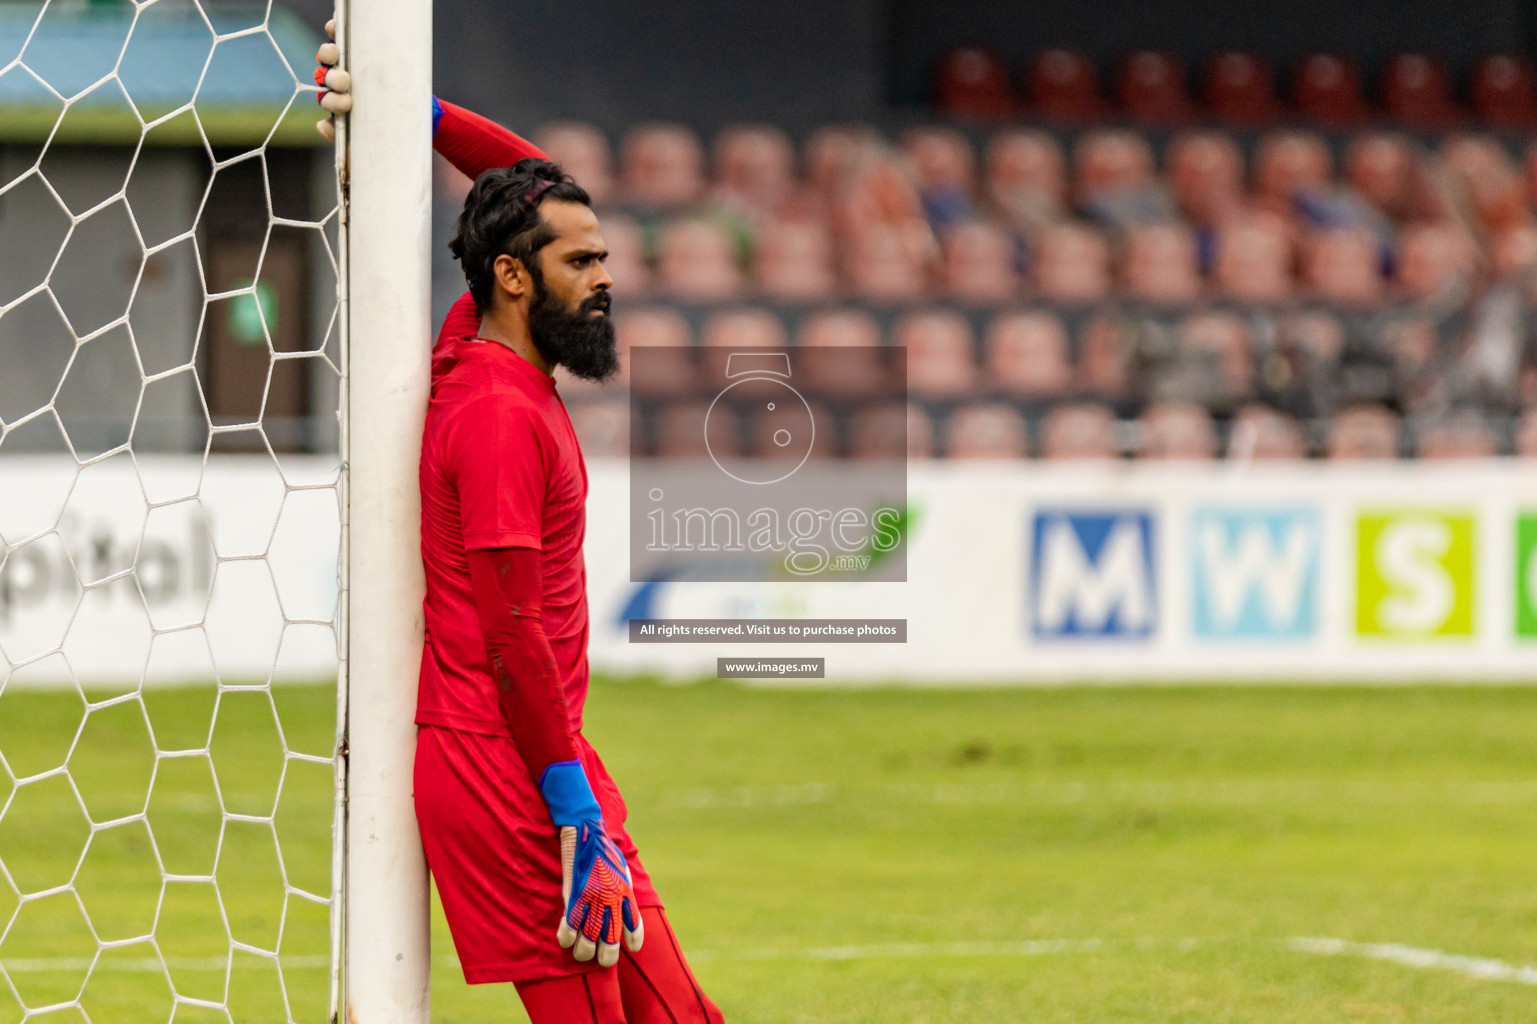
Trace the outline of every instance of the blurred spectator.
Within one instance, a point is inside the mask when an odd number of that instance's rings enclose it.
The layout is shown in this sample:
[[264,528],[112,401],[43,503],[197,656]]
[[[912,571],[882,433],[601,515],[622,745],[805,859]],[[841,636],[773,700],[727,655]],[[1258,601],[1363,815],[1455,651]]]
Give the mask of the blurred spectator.
[[1228,220],[1217,233],[1213,278],[1217,291],[1226,297],[1246,302],[1267,303],[1283,302],[1291,297],[1293,289],[1291,268],[1292,258],[1290,237],[1282,218],[1256,210],[1253,214]]
[[930,224],[940,230],[969,218],[975,183],[975,153],[966,137],[953,128],[930,125],[909,130],[903,137],[903,148],[914,169],[923,210]]
[[625,196],[628,201],[650,208],[665,209],[693,202],[701,196],[704,187],[702,146],[692,131],[681,125],[662,123],[647,123],[632,128],[625,136],[622,148],[622,165]]
[[1027,426],[1018,411],[1006,405],[983,403],[963,407],[951,415],[948,426],[947,455],[953,459],[1018,459],[1028,456]]
[[1333,315],[1319,311],[1298,311],[1282,316],[1276,323],[1258,370],[1257,387],[1269,403],[1295,417],[1311,419],[1331,414],[1342,389],[1341,362],[1345,346],[1345,328]]
[[849,456],[856,459],[904,459],[910,457],[924,458],[932,454],[932,425],[921,410],[902,402],[893,402],[859,409],[850,418]]
[[1348,148],[1345,162],[1347,179],[1356,192],[1382,214],[1395,221],[1401,221],[1410,215],[1415,186],[1415,157],[1408,139],[1396,133],[1372,132],[1357,137]]
[[792,442],[794,438],[781,427],[782,421],[763,415],[751,416],[749,451],[758,459],[831,459],[837,457],[837,436],[832,426],[835,422],[827,408],[812,400],[807,403],[814,426],[810,451]]
[[996,225],[981,221],[970,221],[953,227],[944,244],[943,287],[953,297],[967,302],[988,303],[1006,301],[1016,294],[1019,283],[1013,264],[1013,247],[1010,239]]
[[1260,461],[1304,459],[1306,451],[1300,428],[1294,419],[1267,406],[1255,404],[1246,406],[1238,412],[1232,420],[1226,457],[1239,461],[1262,460]]
[[798,344],[801,350],[796,360],[797,372],[811,389],[831,397],[864,397],[878,392],[886,374],[877,352],[881,342],[880,328],[869,315],[857,310],[834,310],[815,313],[802,323],[798,333]]
[[1333,175],[1332,161],[1327,146],[1320,137],[1310,132],[1285,130],[1268,133],[1260,141],[1255,163],[1255,188],[1258,201],[1272,211],[1289,216],[1293,211],[1294,200],[1299,191],[1325,191]]
[[1198,226],[1209,227],[1217,224],[1235,213],[1242,204],[1244,172],[1242,155],[1233,139],[1217,132],[1203,131],[1183,134],[1171,143],[1166,156],[1168,174],[1175,199],[1186,218]]
[[1479,61],[1474,73],[1471,92],[1474,112],[1493,123],[1505,126],[1528,126],[1537,121],[1537,92],[1534,88],[1534,77],[1531,63],[1523,57],[1506,54],[1486,56]]
[[1062,219],[1065,214],[1066,184],[1063,152],[1055,139],[1043,132],[1023,129],[1012,129],[996,134],[988,145],[986,163],[986,190],[990,204],[1012,229],[1027,236],[1035,236],[1047,225]]
[[1188,227],[1179,223],[1165,223],[1135,227],[1128,234],[1122,272],[1122,285],[1131,297],[1159,304],[1179,304],[1192,302],[1199,296],[1201,284],[1198,268],[1195,237]]
[[1339,227],[1314,232],[1304,247],[1303,281],[1313,294],[1322,299],[1342,306],[1365,307],[1377,304],[1382,299],[1383,283],[1378,267],[1377,239],[1368,229]]
[[731,297],[739,292],[743,285],[743,275],[737,263],[735,245],[731,236],[720,224],[708,220],[692,218],[668,223],[662,233],[658,262],[657,287],[660,291],[689,300],[714,300]]
[[854,233],[846,255],[845,274],[850,287],[855,295],[867,299],[888,301],[918,298],[927,291],[927,282],[924,267],[914,254],[901,229],[887,223],[870,223]]
[[1121,320],[1113,314],[1099,314],[1090,319],[1083,328],[1080,338],[1076,386],[1081,393],[1105,400],[1113,400],[1125,397],[1130,382],[1131,368],[1130,349]]
[[1249,395],[1254,377],[1253,350],[1248,328],[1243,319],[1231,312],[1209,311],[1195,313],[1183,319],[1178,326],[1179,352],[1182,361],[1198,369],[1197,390],[1184,396],[1189,400],[1200,402],[1210,407],[1226,409],[1233,407]]
[[1103,104],[1099,96],[1097,71],[1088,56],[1075,51],[1056,48],[1042,51],[1033,61],[1027,75],[1029,98],[1034,109],[1046,117],[1073,120],[1086,120],[1097,116],[1103,111]]
[[[696,459],[717,458],[739,455],[742,451],[740,429],[734,408],[724,403],[719,403],[712,409],[710,403],[700,402],[667,403],[656,413],[656,455],[662,458]],[[709,439],[706,443],[706,419],[709,423]]]
[[907,454],[909,459],[925,459],[934,457],[936,453],[935,429],[932,418],[923,410],[910,404],[907,408]]
[[965,318],[950,310],[929,310],[906,315],[897,326],[894,335],[895,343],[906,348],[909,393],[925,398],[954,398],[974,389],[977,383],[974,343],[970,327]]
[[830,206],[866,151],[879,145],[879,136],[872,127],[857,124],[823,126],[812,132],[804,147],[808,180],[814,193],[825,206]]
[[1398,427],[1396,419],[1391,412],[1382,407],[1369,405],[1350,408],[1338,413],[1329,425],[1327,457],[1332,460],[1385,460],[1398,458]]
[[583,455],[587,458],[617,458],[629,455],[629,438],[630,412],[627,403],[622,401],[590,401],[573,404],[570,410],[572,425],[579,439]]
[[1537,458],[1537,409],[1529,409],[1521,415],[1516,426],[1514,438],[1514,454],[1527,458]]
[[1445,405],[1449,383],[1440,358],[1438,333],[1433,323],[1421,317],[1412,317],[1395,321],[1382,326],[1380,334],[1380,345],[1391,361],[1392,380],[1389,392],[1405,410],[1416,414]]
[[1383,79],[1383,98],[1386,111],[1390,117],[1415,125],[1443,125],[1456,118],[1458,113],[1451,99],[1446,68],[1438,59],[1422,54],[1396,54],[1389,62]]
[[1023,399],[1053,398],[1066,393],[1071,383],[1067,332],[1060,319],[1049,311],[1027,311],[999,314],[989,325],[985,336],[984,374],[988,385],[1006,394]]
[[[622,373],[629,377],[630,387],[635,393],[646,396],[676,395],[692,390],[695,383],[694,367],[688,347],[692,340],[688,322],[674,309],[659,307],[618,312],[615,321],[617,347],[621,355]],[[640,360],[640,374],[634,373],[638,349],[655,349]]]
[[1465,207],[1470,209],[1479,227],[1493,235],[1532,220],[1527,203],[1528,185],[1501,143],[1490,136],[1463,134],[1448,138],[1441,145],[1440,152],[1453,191]]
[[1167,124],[1187,119],[1191,112],[1186,86],[1185,69],[1177,56],[1166,51],[1142,50],[1130,54],[1121,66],[1117,81],[1117,92],[1120,105],[1131,117],[1150,122]]
[[649,290],[651,273],[645,262],[644,241],[642,230],[632,218],[619,213],[607,213],[602,216],[601,233],[609,251],[605,266],[614,282],[613,289],[617,295],[625,297],[643,295]]
[[1009,116],[1014,110],[1015,105],[1011,95],[1008,70],[999,55],[979,47],[963,47],[946,53],[936,72],[935,89],[937,104],[944,113],[962,117],[983,118],[1000,118]]
[[[613,194],[612,156],[607,139],[594,127],[586,123],[571,121],[550,122],[540,127],[534,137],[535,143],[581,185],[588,193],[595,205],[601,206],[609,201]],[[604,218],[604,228],[608,227],[608,219]]]
[[1215,429],[1210,414],[1196,405],[1178,402],[1162,402],[1149,407],[1140,418],[1142,441],[1137,454],[1141,459],[1204,460],[1214,458],[1216,453]]
[[1305,56],[1299,61],[1294,74],[1294,90],[1298,107],[1305,116],[1330,124],[1342,124],[1361,120],[1368,114],[1362,93],[1359,73],[1353,61],[1336,54],[1316,53]]
[[1502,281],[1529,274],[1537,262],[1537,225],[1523,223],[1498,234],[1493,241],[1491,257],[1495,277]]
[[1050,411],[1043,422],[1041,450],[1042,458],[1050,460],[1081,459],[1110,459],[1118,457],[1117,427],[1114,415],[1109,408],[1097,404],[1081,403],[1057,406]]
[[833,264],[833,246],[831,237],[820,221],[786,220],[769,224],[759,236],[755,254],[754,275],[756,286],[768,296],[794,301],[818,298],[832,294],[837,289],[837,279]]
[[1498,452],[1498,439],[1489,424],[1477,412],[1466,411],[1429,423],[1419,431],[1417,453],[1420,458],[1442,460],[1494,457]]
[[1041,234],[1032,265],[1035,289],[1046,299],[1070,303],[1090,302],[1107,296],[1111,288],[1109,249],[1102,235],[1092,227],[1076,222],[1062,222],[1049,227]]
[[788,343],[785,328],[780,318],[772,312],[756,308],[741,308],[716,313],[707,320],[701,332],[702,343],[707,347],[736,349],[762,347],[785,347]]
[[714,144],[715,195],[727,207],[757,221],[772,216],[783,207],[794,187],[794,151],[788,136],[780,129],[765,125],[735,125],[724,129],[717,137]]
[[1401,235],[1396,280],[1399,289],[1410,299],[1423,302],[1437,301],[1456,301],[1465,296],[1467,280],[1472,270],[1472,247],[1458,230],[1446,224],[1415,224],[1405,228]]
[[1098,129],[1083,135],[1075,148],[1075,189],[1077,202],[1085,213],[1102,223],[1119,226],[1169,219],[1175,212],[1173,205],[1155,179],[1153,155],[1147,139],[1139,133],[1120,129]]
[[1243,123],[1255,123],[1273,120],[1279,112],[1273,70],[1265,59],[1253,53],[1227,52],[1214,55],[1207,65],[1204,94],[1207,104],[1216,116],[1225,120]]

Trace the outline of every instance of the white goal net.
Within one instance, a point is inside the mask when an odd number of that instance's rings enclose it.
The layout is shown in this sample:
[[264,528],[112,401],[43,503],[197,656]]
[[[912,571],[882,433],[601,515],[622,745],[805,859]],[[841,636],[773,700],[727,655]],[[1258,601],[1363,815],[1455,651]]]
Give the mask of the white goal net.
[[38,3],[0,5],[0,825],[0,1022],[48,1019],[102,1021],[323,1021],[336,1012],[339,954],[338,740],[342,495],[339,416],[346,363],[341,220],[332,147],[317,145],[310,68],[320,32],[275,5],[183,1]]

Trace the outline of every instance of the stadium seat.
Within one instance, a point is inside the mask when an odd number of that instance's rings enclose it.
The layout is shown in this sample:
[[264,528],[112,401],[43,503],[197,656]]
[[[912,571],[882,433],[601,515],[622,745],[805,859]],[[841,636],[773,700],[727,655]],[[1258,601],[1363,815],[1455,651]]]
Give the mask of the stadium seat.
[[1138,459],[1183,460],[1208,460],[1214,458],[1216,453],[1215,428],[1210,414],[1199,406],[1181,402],[1161,402],[1153,405],[1144,411],[1139,421],[1142,436],[1137,452]]
[[1060,146],[1054,138],[1044,132],[1012,128],[994,135],[987,147],[985,190],[991,206],[1016,231],[1032,234],[1063,217],[1066,203],[1065,160]]
[[1277,323],[1277,343],[1279,347],[1301,353],[1305,360],[1318,365],[1329,366],[1338,363],[1344,353],[1345,341],[1344,325],[1334,316],[1323,311],[1297,311],[1282,317]]
[[1108,407],[1091,403],[1076,403],[1054,407],[1045,417],[1042,426],[1040,452],[1042,458],[1049,460],[1097,459],[1112,459],[1118,457],[1117,425],[1114,415]]
[[1145,137],[1137,133],[1121,129],[1098,129],[1085,134],[1075,146],[1075,196],[1079,206],[1084,207],[1107,195],[1148,188],[1153,184],[1154,162],[1151,148]]
[[911,164],[925,215],[937,230],[969,218],[975,189],[976,157],[970,141],[960,132],[950,127],[930,125],[909,130],[903,135],[902,148]]
[[1416,224],[1406,227],[1400,234],[1395,283],[1404,295],[1413,300],[1430,300],[1445,296],[1471,275],[1474,249],[1470,240],[1457,228],[1446,224]]
[[[906,459],[912,454],[916,457],[927,457],[932,451],[932,428],[922,411],[903,402],[888,402],[858,409],[849,417],[849,438],[848,455],[854,459]],[[919,437],[919,453],[913,454],[914,434],[929,430],[928,446],[924,447]],[[921,416],[924,422],[915,428],[914,421]]]
[[792,193],[795,185],[794,150],[789,138],[782,130],[768,125],[733,125],[723,130],[715,139],[713,153],[716,198],[733,210],[738,210],[753,218],[768,218],[779,212]]
[[1123,319],[1111,311],[1093,317],[1083,326],[1079,339],[1079,358],[1075,376],[1075,391],[1107,401],[1125,397],[1129,382],[1129,347],[1123,329]]
[[701,332],[702,343],[708,348],[733,349],[764,347],[782,348],[788,345],[787,333],[780,317],[767,310],[748,307],[714,313],[705,323]]
[[1245,461],[1294,460],[1306,457],[1306,449],[1300,427],[1294,419],[1267,406],[1255,404],[1243,407],[1231,420],[1226,457],[1234,460]]
[[1493,241],[1491,259],[1496,278],[1507,279],[1516,275],[1530,272],[1537,264],[1537,224],[1518,225],[1500,233]]
[[1166,171],[1175,198],[1183,215],[1198,226],[1206,227],[1216,225],[1239,209],[1244,199],[1244,166],[1241,152],[1232,137],[1216,132],[1202,131],[1183,134],[1174,139],[1166,153]]
[[864,153],[880,142],[878,134],[869,125],[855,124],[821,126],[813,131],[805,143],[803,151],[808,182],[814,193],[824,204],[829,203],[844,185]]
[[[722,403],[712,410],[707,402],[667,403],[657,411],[655,426],[655,453],[659,458],[701,459],[724,456],[740,454],[743,450],[738,423],[734,431],[729,425],[736,417],[735,410]],[[705,422],[708,416],[710,423],[709,445],[706,444]]]
[[952,459],[1024,459],[1029,454],[1028,433],[1024,419],[1018,411],[1006,405],[991,403],[981,403],[963,407],[951,414],[947,427],[946,455]]
[[605,266],[614,282],[613,288],[617,296],[629,297],[647,294],[651,285],[651,271],[645,261],[643,231],[633,219],[622,214],[606,213],[601,218],[601,231],[609,253]]
[[[615,322],[617,346],[621,356],[622,373],[628,376],[631,390],[643,396],[666,396],[686,393],[693,389],[695,382],[694,364],[687,347],[691,345],[691,333],[687,321],[675,310],[663,306],[617,312]],[[635,351],[643,348],[662,349],[643,357],[641,374],[634,374]]]
[[1084,223],[1065,221],[1051,226],[1042,232],[1032,262],[1033,285],[1040,296],[1049,300],[1067,303],[1083,303],[1105,298],[1111,291],[1110,258],[1107,243],[1098,231]]
[[1417,454],[1420,458],[1442,460],[1492,457],[1498,454],[1498,439],[1493,429],[1478,413],[1469,411],[1443,418],[1424,426],[1418,431]]
[[[780,431],[780,422],[766,416],[752,416],[749,428],[749,452],[758,459],[789,459],[798,460],[807,455],[805,448],[792,443],[786,443],[786,435]],[[826,407],[814,399],[809,399],[808,404],[814,429],[809,458],[815,460],[836,458],[838,454],[838,437],[832,425],[836,422]]]
[[982,221],[968,221],[951,229],[945,239],[942,275],[943,288],[951,296],[964,302],[989,303],[1007,301],[1015,296],[1019,287],[1019,279],[1014,267],[1014,245],[1012,239],[993,223]]
[[692,131],[681,125],[662,123],[649,123],[635,126],[625,135],[622,146],[622,178],[626,200],[648,208],[665,209],[692,202],[699,198],[704,188],[702,145]]
[[1274,303],[1287,301],[1293,294],[1292,261],[1290,235],[1283,220],[1272,213],[1256,212],[1229,220],[1217,232],[1212,277],[1216,292],[1225,297],[1245,302]]
[[851,291],[861,298],[879,301],[907,300],[923,295],[928,289],[927,274],[921,261],[914,253],[907,233],[897,226],[885,223],[872,223],[864,226],[854,233],[845,255],[845,276]]
[[1315,53],[1303,57],[1297,64],[1294,73],[1294,90],[1297,107],[1304,116],[1328,124],[1347,124],[1363,120],[1368,112],[1362,93],[1359,73],[1353,61],[1337,54]]
[[1383,105],[1389,117],[1417,126],[1443,126],[1455,120],[1459,113],[1451,98],[1446,67],[1439,59],[1423,54],[1401,53],[1391,58],[1383,75]]
[[795,358],[796,372],[811,390],[836,398],[866,396],[880,392],[886,374],[877,350],[881,343],[881,329],[868,314],[857,310],[830,310],[812,314],[801,325],[797,335],[797,343],[801,350]]
[[1446,138],[1439,147],[1442,160],[1460,200],[1469,208],[1480,227],[1494,235],[1531,220],[1528,195],[1531,164],[1528,160],[1526,181],[1501,141],[1491,136],[1474,134],[1458,134]]
[[1399,221],[1408,216],[1416,183],[1416,158],[1408,138],[1396,133],[1374,132],[1357,137],[1348,148],[1345,160],[1345,169],[1348,182],[1355,191],[1381,213],[1392,220]]
[[895,344],[905,347],[909,390],[910,394],[929,399],[948,399],[958,397],[977,388],[977,374],[974,342],[970,326],[964,317],[950,310],[927,310],[908,314],[898,323],[893,334]]
[[613,176],[612,155],[607,138],[593,126],[582,122],[562,121],[543,124],[534,135],[533,140],[550,158],[572,176],[589,194],[595,204],[601,206],[613,198]]
[[1398,424],[1393,414],[1385,407],[1368,405],[1349,408],[1335,415],[1329,426],[1326,455],[1330,460],[1384,460],[1398,458]]
[[1055,48],[1042,51],[1033,60],[1027,73],[1028,97],[1032,108],[1044,117],[1068,120],[1088,120],[1100,116],[1104,108],[1099,94],[1097,69],[1086,55],[1076,51]]
[[825,226],[820,221],[786,220],[769,224],[760,235],[755,249],[754,282],[757,288],[769,297],[793,301],[822,298],[835,293],[838,284],[833,259],[833,242]]
[[980,47],[963,47],[951,51],[942,58],[936,70],[934,85],[935,97],[939,110],[957,117],[988,119],[1008,117],[1015,109],[1007,67],[996,53]]
[[669,223],[662,231],[655,284],[658,291],[685,299],[699,301],[717,300],[732,297],[741,291],[744,282],[732,237],[722,225],[710,220],[690,218]]
[[1276,212],[1289,216],[1293,210],[1293,198],[1300,190],[1320,190],[1327,187],[1333,175],[1332,157],[1324,140],[1312,132],[1285,130],[1267,134],[1261,138],[1254,166],[1255,190],[1259,201]]
[[935,457],[937,451],[936,432],[932,417],[924,410],[914,405],[907,405],[907,450],[909,459],[925,459]]
[[1529,409],[1522,413],[1517,422],[1514,434],[1514,455],[1526,458],[1537,458],[1537,409]]
[[987,385],[1009,396],[1025,399],[1055,398],[1068,392],[1072,380],[1067,332],[1061,320],[1050,311],[1023,311],[1000,314],[993,319],[986,330],[984,345],[984,375]]
[[629,455],[630,411],[626,402],[606,400],[571,403],[570,416],[584,455],[588,458],[601,457],[617,458]]
[[1177,331],[1181,356],[1206,368],[1207,394],[1210,399],[1230,406],[1248,395],[1253,383],[1254,363],[1251,336],[1246,322],[1236,313],[1225,311],[1201,311],[1187,316],[1179,323]]
[[1187,120],[1191,113],[1191,106],[1186,86],[1185,68],[1177,56],[1169,52],[1150,50],[1141,50],[1129,54],[1119,68],[1116,92],[1119,105],[1132,118],[1157,124],[1169,124]]
[[1206,104],[1215,116],[1224,120],[1247,124],[1268,122],[1276,118],[1279,113],[1273,70],[1268,62],[1257,54],[1231,51],[1214,55],[1207,62],[1203,91]]
[[1479,61],[1473,74],[1471,90],[1472,105],[1476,114],[1494,124],[1514,127],[1529,126],[1537,122],[1537,90],[1534,86],[1534,72],[1531,62],[1525,58],[1508,54],[1486,56]]
[[1365,228],[1338,227],[1314,232],[1304,245],[1303,266],[1303,282],[1315,297],[1343,306],[1361,308],[1373,306],[1382,300],[1383,281],[1379,268],[1377,236]]
[[1121,284],[1127,295],[1133,298],[1162,305],[1184,304],[1198,299],[1201,289],[1196,243],[1193,232],[1183,223],[1171,223],[1136,226],[1128,234],[1122,263]]

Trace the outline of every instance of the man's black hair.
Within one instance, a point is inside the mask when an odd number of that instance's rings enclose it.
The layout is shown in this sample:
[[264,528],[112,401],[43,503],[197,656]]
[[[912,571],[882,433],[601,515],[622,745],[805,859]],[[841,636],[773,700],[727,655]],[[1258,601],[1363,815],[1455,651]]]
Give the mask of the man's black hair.
[[591,205],[590,195],[556,164],[540,158],[525,158],[511,167],[486,171],[476,180],[467,197],[449,247],[454,257],[460,262],[478,311],[483,313],[491,306],[495,260],[504,253],[522,262],[539,287],[543,280],[534,255],[557,236],[539,213],[540,202],[552,199]]

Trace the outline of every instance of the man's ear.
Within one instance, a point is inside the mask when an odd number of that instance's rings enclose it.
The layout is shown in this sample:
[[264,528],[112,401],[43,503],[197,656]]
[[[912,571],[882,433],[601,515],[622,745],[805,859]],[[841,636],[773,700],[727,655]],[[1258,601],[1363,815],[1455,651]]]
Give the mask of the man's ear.
[[520,299],[531,292],[532,281],[527,269],[521,261],[507,254],[500,254],[493,263],[493,271],[497,287],[513,301]]

